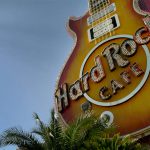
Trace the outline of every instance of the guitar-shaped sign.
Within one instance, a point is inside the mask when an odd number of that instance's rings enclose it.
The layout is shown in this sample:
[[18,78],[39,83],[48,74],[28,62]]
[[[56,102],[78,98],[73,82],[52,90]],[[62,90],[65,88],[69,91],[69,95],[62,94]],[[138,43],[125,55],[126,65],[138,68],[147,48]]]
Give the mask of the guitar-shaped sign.
[[150,0],[88,0],[89,11],[82,17],[78,18],[71,16],[66,27],[75,40],[75,45],[72,52],[63,68],[58,80],[55,95],[55,100],[56,108],[64,122],[69,123],[77,117],[84,113],[91,111],[95,113],[100,119],[107,119],[108,125],[113,123],[117,126],[117,131],[122,135],[132,134],[133,135],[147,135],[150,131],[150,78],[149,74],[150,70],[150,16],[149,18],[150,10]]

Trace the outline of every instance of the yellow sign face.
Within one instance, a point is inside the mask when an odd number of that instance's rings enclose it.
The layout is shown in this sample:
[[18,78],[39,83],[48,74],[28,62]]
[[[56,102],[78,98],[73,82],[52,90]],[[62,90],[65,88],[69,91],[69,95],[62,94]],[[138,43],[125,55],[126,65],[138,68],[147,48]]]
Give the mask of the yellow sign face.
[[[149,48],[145,45],[139,48],[135,41],[134,41],[132,36],[128,35],[120,35],[118,36],[114,36],[103,41],[97,45],[92,49],[84,60],[80,72],[80,78],[83,78],[85,73],[90,79],[86,78],[87,79],[82,81],[84,81],[84,85],[89,92],[83,94],[86,99],[92,103],[101,106],[114,106],[125,102],[134,96],[143,86],[148,78],[150,66],[149,55]],[[138,59],[138,56],[143,56],[142,60]],[[124,39],[125,39],[121,45],[118,44]],[[106,45],[106,41],[109,46],[105,47]],[[105,50],[101,52],[101,48]],[[97,99],[97,94],[99,96]],[[90,69],[90,73],[88,72]],[[95,89],[94,90],[89,89]]]
[[[83,17],[78,19],[74,18],[69,19],[68,28],[72,34],[76,37],[76,44],[70,56],[61,73],[55,94],[56,100],[56,108],[64,121],[68,123],[70,122],[82,114],[92,110],[99,118],[108,118],[108,125],[114,123],[117,127],[117,131],[121,133],[121,135],[132,134],[142,134],[149,131],[150,127],[150,108],[149,97],[150,79],[149,75],[150,69],[150,54],[149,50],[150,46],[150,16],[145,17],[138,15],[133,9],[131,0],[121,2],[115,1],[105,6],[107,13],[103,13],[104,9],[102,9],[97,13],[95,18],[90,15],[95,15],[92,11],[92,14],[86,13]],[[120,2],[126,10],[128,8],[128,15],[120,6]],[[135,1],[134,8],[136,3]]]

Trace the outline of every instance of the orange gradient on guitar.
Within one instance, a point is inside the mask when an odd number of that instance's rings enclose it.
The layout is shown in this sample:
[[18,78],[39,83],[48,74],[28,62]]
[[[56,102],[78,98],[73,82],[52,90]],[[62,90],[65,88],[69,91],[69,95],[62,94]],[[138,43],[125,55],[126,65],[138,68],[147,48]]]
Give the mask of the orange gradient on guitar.
[[[143,20],[143,16],[137,14],[133,8],[133,0],[127,0],[123,1],[117,0],[110,0],[110,4],[115,3],[116,10],[108,14],[90,25],[87,24],[87,19],[90,15],[88,11],[83,17],[79,18],[71,17],[68,23],[68,30],[74,38],[76,43],[71,54],[64,67],[60,75],[58,82],[57,88],[61,87],[63,84],[67,83],[69,91],[70,86],[82,77],[81,74],[83,75],[88,72],[89,76],[92,68],[97,65],[95,63],[95,59],[98,55],[100,57],[105,74],[104,79],[97,83],[92,81],[91,77],[88,78],[89,89],[86,93],[84,91],[82,96],[76,100],[69,99],[69,104],[65,109],[60,112],[63,120],[68,123],[75,119],[77,117],[84,113],[81,107],[86,101],[90,101],[92,105],[91,109],[99,118],[102,113],[108,111],[112,113],[114,117],[113,122],[117,127],[117,132],[119,132],[123,135],[135,133],[143,133],[147,130],[149,130],[150,124],[150,110],[149,93],[150,89],[149,64],[149,54],[150,42],[145,45],[147,47],[143,47],[142,45],[137,44],[137,50],[135,54],[130,57],[127,57],[120,54],[124,60],[127,60],[131,63],[126,66],[120,67],[115,63],[116,70],[111,71],[108,64],[108,60],[102,54],[105,48],[109,46],[110,44],[115,43],[121,46],[124,41],[128,39],[132,39],[138,29],[145,26]],[[112,31],[107,33],[92,41],[89,40],[88,33],[89,29],[106,20],[117,13],[120,22],[120,26]],[[99,95],[100,89],[105,86],[109,89],[109,93],[112,97],[106,100],[102,100]],[[112,79],[118,81],[123,87],[118,90],[116,90],[116,94],[113,93],[111,83]],[[144,72],[137,77],[130,68],[134,63],[138,64],[139,68]],[[127,83],[121,79],[120,74],[125,71],[129,72],[131,83]],[[92,102],[85,97],[85,93],[95,102]],[[140,85],[143,81],[143,85],[135,92],[134,92]],[[124,101],[120,102],[119,100],[126,98],[128,99]],[[109,106],[108,107],[109,103],[114,105]],[[144,82],[144,78],[146,78]],[[100,104],[104,104],[104,106]]]

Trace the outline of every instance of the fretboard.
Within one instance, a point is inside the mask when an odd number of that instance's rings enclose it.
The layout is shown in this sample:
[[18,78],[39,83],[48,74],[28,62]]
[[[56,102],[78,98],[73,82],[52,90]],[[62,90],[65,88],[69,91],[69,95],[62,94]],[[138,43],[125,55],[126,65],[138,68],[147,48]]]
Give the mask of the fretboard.
[[105,7],[108,6],[109,2],[110,4],[109,0],[89,0],[89,11],[91,15],[92,15],[98,12]]

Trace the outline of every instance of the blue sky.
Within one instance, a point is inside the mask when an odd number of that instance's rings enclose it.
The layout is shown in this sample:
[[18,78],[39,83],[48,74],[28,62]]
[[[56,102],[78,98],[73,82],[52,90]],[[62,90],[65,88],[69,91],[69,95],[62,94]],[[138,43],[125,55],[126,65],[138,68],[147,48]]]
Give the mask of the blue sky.
[[[57,77],[66,58],[72,49],[73,45],[73,40],[68,34],[65,28],[65,25],[69,16],[81,16],[87,11],[87,1],[83,0],[0,0],[0,133],[9,127],[20,126],[25,130],[30,131],[35,124],[32,116],[33,112],[37,112],[43,121],[48,121],[50,115],[50,110],[53,106],[53,96]],[[5,148],[0,148],[0,150],[14,150],[16,147],[3,147]]]

